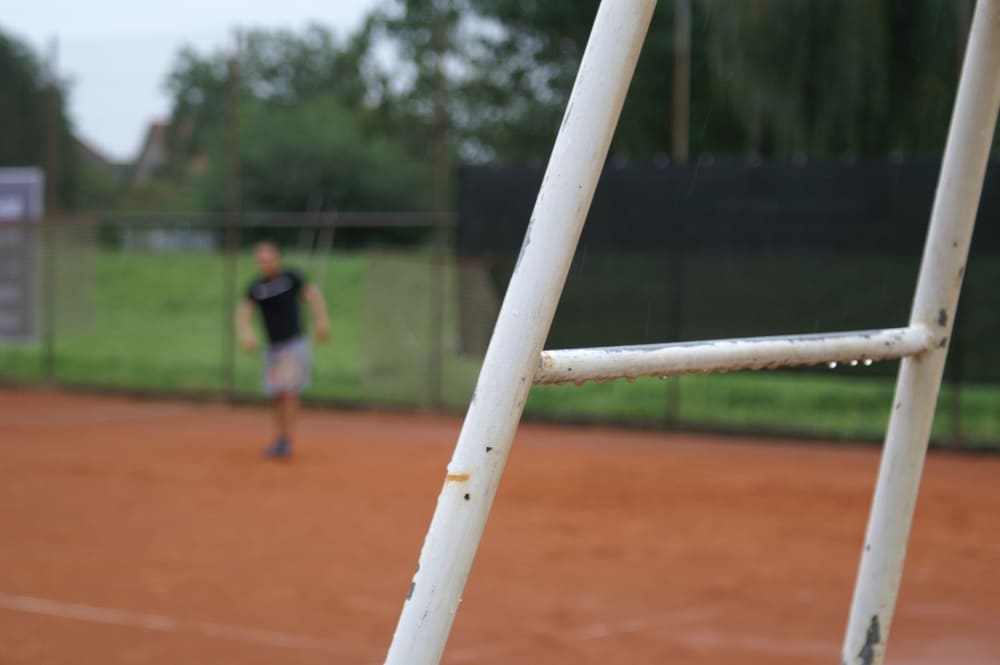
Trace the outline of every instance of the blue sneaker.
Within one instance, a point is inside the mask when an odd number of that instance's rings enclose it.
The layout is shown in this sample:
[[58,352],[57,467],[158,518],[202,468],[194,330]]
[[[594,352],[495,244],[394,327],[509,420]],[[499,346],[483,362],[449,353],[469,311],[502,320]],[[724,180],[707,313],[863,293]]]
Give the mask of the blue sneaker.
[[291,444],[286,438],[280,438],[272,445],[267,448],[263,451],[263,457],[271,459],[288,459],[291,455]]

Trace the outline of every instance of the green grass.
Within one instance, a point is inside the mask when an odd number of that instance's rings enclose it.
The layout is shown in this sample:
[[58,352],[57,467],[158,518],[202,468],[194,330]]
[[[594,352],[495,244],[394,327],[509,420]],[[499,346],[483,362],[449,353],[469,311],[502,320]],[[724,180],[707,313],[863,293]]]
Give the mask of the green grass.
[[[59,383],[174,391],[222,391],[225,385],[224,335],[231,308],[225,301],[224,262],[218,255],[103,251],[97,255],[94,266],[93,307],[86,324],[58,332],[55,348],[55,378]],[[309,397],[347,402],[411,405],[427,402],[426,375],[428,370],[429,326],[428,289],[431,277],[427,256],[375,254],[335,254],[326,262],[321,287],[326,295],[333,333],[332,343],[314,346],[315,366]],[[41,379],[42,357],[39,345],[0,346],[0,376],[13,379]],[[452,354],[444,354],[444,402],[455,405],[467,400],[479,364]],[[260,358],[235,351],[235,389],[239,394],[259,394]],[[251,256],[242,255],[236,263],[237,299],[253,276]],[[56,310],[88,289],[85,285],[59,284]],[[287,255],[287,264],[314,276],[318,271],[311,256]],[[454,271],[445,269],[446,288],[454,291]],[[456,347],[455,333],[449,330],[445,336],[445,346]],[[444,314],[454,321],[453,307]]]
[[[61,304],[87,299],[87,284],[67,283],[58,285],[55,377],[58,382],[147,390],[221,392],[224,388],[223,354],[226,319],[231,315],[225,301],[223,260],[216,255],[100,251],[94,258],[93,304],[83,321],[60,325],[58,314]],[[845,368],[827,373],[755,372],[593,384],[535,388],[525,410],[530,417],[651,424],[676,423],[719,428],[793,432],[842,438],[878,438],[883,434],[892,399],[893,379],[866,375],[864,368]],[[334,253],[326,263],[321,286],[328,299],[334,341],[314,348],[316,363],[309,397],[346,403],[423,407],[429,402],[430,295],[436,272],[427,253]],[[442,370],[443,403],[452,409],[463,409],[474,384],[479,362],[457,354],[456,270],[447,264],[441,273],[445,294]],[[970,384],[962,387],[962,432],[973,441],[1000,441],[1000,386]],[[42,358],[38,345],[0,346],[0,377],[22,380],[41,379]],[[259,394],[259,359],[236,352],[235,388],[242,396]],[[935,424],[935,437],[944,441],[953,429],[949,418],[950,388],[945,385]],[[252,260],[245,254],[237,260],[238,297],[252,276]],[[318,274],[311,257],[290,255],[286,262],[310,275]]]
[[[676,413],[675,422],[692,426],[754,431],[770,431],[850,439],[880,439],[884,434],[892,401],[894,384],[892,379],[783,373],[744,372],[726,375],[691,375],[668,380],[677,382],[678,404],[672,408],[667,382],[656,379],[639,379],[632,383],[619,381],[579,386],[551,386],[535,388],[527,405],[527,414],[541,417],[617,421],[634,421],[650,424],[671,423],[668,413]],[[963,434],[972,442],[995,443],[1000,440],[1000,388],[990,385],[964,385],[961,392]],[[952,398],[952,387],[944,385],[932,433],[936,440],[947,441],[953,429],[949,406]]]

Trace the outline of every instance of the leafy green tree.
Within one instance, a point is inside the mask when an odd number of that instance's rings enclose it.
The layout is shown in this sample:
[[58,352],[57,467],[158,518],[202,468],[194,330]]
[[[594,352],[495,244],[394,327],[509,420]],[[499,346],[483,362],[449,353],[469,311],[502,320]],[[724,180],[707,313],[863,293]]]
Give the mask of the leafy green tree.
[[[388,83],[387,74],[372,65],[371,39],[366,26],[349,39],[340,40],[324,28],[313,26],[300,35],[289,31],[250,31],[242,38],[239,53],[240,104],[241,206],[246,209],[302,210],[315,206],[360,209],[422,208],[427,206],[426,172],[406,150],[400,133],[385,131],[394,120],[381,91]],[[171,127],[172,174],[181,178],[196,158],[207,158],[209,166],[198,187],[200,201],[211,209],[224,209],[225,175],[227,166],[231,53],[220,51],[204,56],[187,49],[180,54],[167,83],[174,100]]]
[[[430,28],[436,12],[448,26],[448,59],[455,62],[448,70],[448,92],[453,150],[465,162],[537,162],[545,159],[555,137],[600,1],[596,0],[529,2],[511,0],[393,0],[381,16],[384,34],[419,74],[406,78],[409,83],[395,101],[401,106],[427,109],[433,65]],[[647,160],[670,151],[671,98],[672,80],[669,73],[673,55],[672,3],[661,1],[656,11],[612,148],[613,155]],[[731,105],[707,88],[709,64],[703,50],[694,51],[695,113],[712,124],[700,123],[693,128],[697,147],[740,140],[739,120]],[[701,31],[706,23],[695,21]]]
[[119,191],[108,204],[94,206],[100,208],[115,208],[126,211],[175,212],[193,212],[203,209],[202,202],[197,198],[196,193],[190,183],[181,182],[166,174],[157,174],[142,182],[133,184],[123,191]]
[[[375,37],[394,46],[396,77],[389,89],[389,103],[395,110],[395,127],[413,137],[409,148],[416,153],[430,154],[435,136],[435,100],[437,95],[445,95],[449,150],[464,162],[521,161],[535,159],[549,143],[559,120],[568,85],[553,85],[550,76],[558,74],[553,67],[539,68],[534,52],[536,44],[519,41],[516,36],[520,34],[517,24],[506,24],[479,11],[476,0],[392,0],[371,18]],[[533,34],[546,34],[536,29]]]
[[793,2],[754,0],[733,5],[705,0],[700,4],[711,9],[712,28],[706,35],[713,93],[731,102],[745,138],[745,152],[769,156],[828,155],[882,156],[888,153],[930,155],[941,152],[957,80],[961,3],[941,0],[816,0]]
[[[427,207],[435,148],[445,139],[452,158],[465,163],[541,162],[548,157],[600,0],[388,0],[354,35],[342,38],[318,26],[302,32],[252,31],[245,34],[239,54],[244,206],[301,209],[320,199],[325,207]],[[692,154],[753,155],[767,158],[933,156],[941,150],[951,108],[968,0],[692,0],[690,149]],[[231,50],[203,54],[182,51],[167,84],[174,98],[172,122],[172,173],[182,177],[199,158],[211,164],[201,190],[203,203],[222,208]],[[612,147],[613,157],[648,161],[671,152],[674,39],[674,2],[658,4]]]
[[107,210],[117,206],[121,195],[121,186],[114,174],[108,170],[84,164],[80,164],[77,174],[78,189],[76,197],[77,204],[80,209],[91,210]]
[[78,162],[72,131],[65,112],[65,84],[58,81],[50,82],[38,59],[27,46],[10,36],[0,32],[0,106],[0,166],[46,166],[47,137],[54,103],[57,159],[59,171],[57,181],[57,203],[64,208],[72,208],[76,203],[78,185],[77,172]]
[[[337,96],[331,94],[292,106],[280,107],[258,100],[244,104],[240,138],[242,207],[255,210],[303,210],[320,207],[353,210],[407,210],[427,208],[429,195],[426,168],[409,160],[402,146],[391,136],[365,134],[362,116],[345,106]],[[225,149],[220,140],[211,150],[212,165],[200,185],[201,200],[211,209],[224,209]]]
[[[953,98],[967,0],[755,0],[736,3],[725,0],[693,0],[691,146],[693,154],[750,154],[764,157],[934,155],[941,149]],[[393,0],[389,5],[389,34],[410,57],[427,49],[429,12],[446,12],[451,30],[450,54],[462,63],[449,71],[449,106],[458,154],[478,161],[526,161],[544,159],[554,136],[599,4],[598,0]],[[645,160],[670,151],[674,3],[658,3],[612,148],[613,155]],[[399,101],[403,104],[428,103],[428,90],[418,77]]]
[[[240,36],[238,60],[242,99],[267,101],[275,107],[291,107],[321,96],[334,95],[350,108],[360,107],[369,91],[377,82],[364,80],[365,67],[362,59],[368,52],[368,40],[364,30],[347,40],[338,40],[330,30],[313,24],[300,34],[287,30],[252,30]],[[227,122],[230,71],[235,49],[219,49],[207,55],[186,47],[179,53],[167,80],[166,87],[173,100],[171,116],[172,140],[174,150],[186,157],[203,151],[208,136],[220,132]]]

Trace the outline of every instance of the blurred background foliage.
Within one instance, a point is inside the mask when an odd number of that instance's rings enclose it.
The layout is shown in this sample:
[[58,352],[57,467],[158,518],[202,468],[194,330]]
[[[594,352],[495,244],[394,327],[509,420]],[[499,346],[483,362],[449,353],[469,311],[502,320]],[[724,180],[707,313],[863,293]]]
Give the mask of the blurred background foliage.
[[[599,0],[387,0],[352,34],[337,34],[318,24],[299,31],[254,29],[235,33],[232,45],[210,52],[182,49],[164,83],[173,101],[166,129],[166,158],[150,179],[132,182],[128,164],[109,174],[80,159],[64,107],[72,85],[49,76],[38,55],[10,36],[0,35],[0,165],[46,164],[47,133],[55,133],[60,167],[55,204],[68,209],[97,208],[219,210],[227,206],[225,181],[234,113],[239,116],[240,206],[245,209],[430,209],[432,202],[434,142],[446,137],[449,163],[483,164],[538,163],[547,158]],[[969,0],[749,0],[692,0],[690,154],[785,159],[844,159],[937,157],[942,147],[973,1]],[[663,1],[658,6],[612,149],[612,160],[660,161],[671,153],[675,2]]]

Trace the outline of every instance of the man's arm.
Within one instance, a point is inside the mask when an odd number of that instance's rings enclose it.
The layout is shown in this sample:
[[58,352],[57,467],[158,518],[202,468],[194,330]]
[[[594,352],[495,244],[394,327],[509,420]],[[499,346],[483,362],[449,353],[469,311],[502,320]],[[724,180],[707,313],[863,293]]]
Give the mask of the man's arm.
[[325,301],[320,291],[315,285],[310,283],[305,285],[303,289],[303,296],[309,307],[315,328],[315,335],[318,341],[325,341],[329,338],[330,332],[330,326]]
[[254,307],[254,303],[246,297],[238,303],[235,313],[235,324],[236,330],[241,347],[248,353],[252,353],[256,351],[257,347],[257,340],[252,325],[252,318]]

